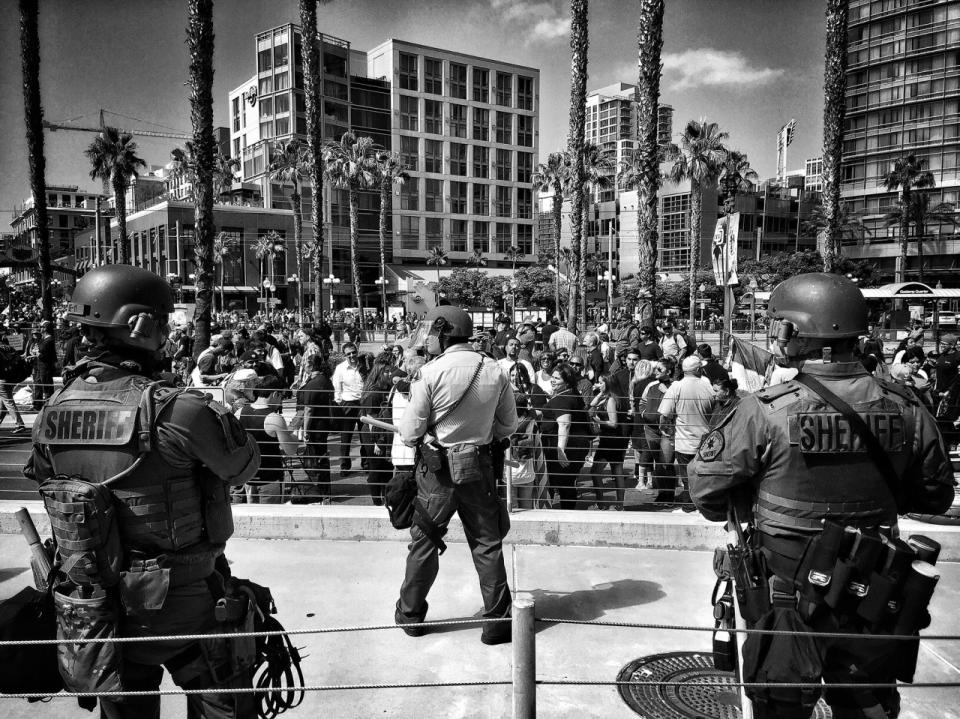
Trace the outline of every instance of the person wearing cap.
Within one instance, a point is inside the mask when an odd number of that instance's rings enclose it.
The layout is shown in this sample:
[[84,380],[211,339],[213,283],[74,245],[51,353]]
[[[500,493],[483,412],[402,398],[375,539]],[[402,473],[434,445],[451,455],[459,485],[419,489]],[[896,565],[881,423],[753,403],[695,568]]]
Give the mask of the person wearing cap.
[[703,343],[697,345],[695,356],[701,360],[701,373],[712,385],[716,385],[728,379],[729,379],[729,372],[721,366],[720,362],[713,356],[712,349],[709,344]]
[[679,469],[679,475],[683,488],[678,498],[681,504],[691,503],[686,467],[694,457],[701,440],[708,431],[715,398],[715,393],[709,381],[701,376],[701,360],[695,356],[684,358],[681,364],[682,378],[667,389],[660,404],[659,411],[663,418],[675,420],[675,455]]

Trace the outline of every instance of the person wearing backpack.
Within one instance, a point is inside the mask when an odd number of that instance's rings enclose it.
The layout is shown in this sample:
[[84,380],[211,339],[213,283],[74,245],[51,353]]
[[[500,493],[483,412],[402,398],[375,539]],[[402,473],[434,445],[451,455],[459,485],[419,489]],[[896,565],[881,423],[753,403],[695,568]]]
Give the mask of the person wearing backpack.
[[[106,265],[87,272],[76,284],[66,319],[80,324],[91,350],[64,378],[66,384],[47,401],[34,426],[33,450],[23,473],[38,482],[57,547],[53,595],[58,617],[60,673],[71,691],[158,691],[166,667],[177,687],[205,689],[187,697],[187,716],[235,718],[256,716],[257,699],[250,693],[220,693],[224,689],[252,687],[250,672],[234,662],[237,644],[226,639],[173,639],[161,642],[77,644],[74,638],[209,634],[235,631],[237,622],[217,621],[214,608],[231,588],[229,566],[223,555],[233,527],[229,490],[255,476],[261,463],[257,444],[228,410],[200,393],[175,388],[154,380],[174,303],[171,285],[147,270],[127,265]],[[160,716],[159,695],[99,697],[102,717],[128,719]]]

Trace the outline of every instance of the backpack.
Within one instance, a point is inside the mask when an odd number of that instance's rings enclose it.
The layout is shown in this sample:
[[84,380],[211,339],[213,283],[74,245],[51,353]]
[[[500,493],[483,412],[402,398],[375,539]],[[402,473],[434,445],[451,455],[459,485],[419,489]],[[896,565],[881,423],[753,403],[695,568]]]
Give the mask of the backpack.
[[31,375],[31,369],[21,354],[7,345],[0,344],[0,380],[13,384],[21,382]]
[[403,471],[397,470],[387,483],[384,493],[384,502],[389,514],[390,521],[393,527],[400,530],[410,528],[413,524],[417,494],[417,485],[413,471]]

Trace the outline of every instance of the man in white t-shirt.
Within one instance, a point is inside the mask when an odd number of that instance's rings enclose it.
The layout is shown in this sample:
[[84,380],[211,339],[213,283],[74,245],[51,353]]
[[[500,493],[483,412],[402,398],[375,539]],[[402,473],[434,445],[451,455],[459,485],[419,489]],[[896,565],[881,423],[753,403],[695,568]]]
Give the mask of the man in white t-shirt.
[[513,366],[518,363],[523,365],[526,369],[528,373],[528,378],[533,382],[535,377],[535,372],[532,364],[528,361],[520,358],[520,342],[516,337],[512,337],[507,340],[505,347],[506,357],[498,360],[498,364],[508,377]]
[[[686,467],[695,456],[702,438],[709,430],[709,421],[715,402],[714,390],[709,381],[700,375],[701,360],[693,355],[683,360],[681,366],[684,378],[671,384],[665,393],[660,405],[661,416],[667,419],[675,418],[675,455],[680,469],[679,474],[684,488],[678,498],[679,503],[691,504]],[[688,511],[694,511],[691,505]]]

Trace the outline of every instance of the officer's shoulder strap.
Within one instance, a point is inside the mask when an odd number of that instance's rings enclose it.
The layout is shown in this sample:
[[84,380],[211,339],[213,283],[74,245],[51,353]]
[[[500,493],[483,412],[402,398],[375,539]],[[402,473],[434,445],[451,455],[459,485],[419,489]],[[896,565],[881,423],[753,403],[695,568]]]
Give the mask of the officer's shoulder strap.
[[791,394],[798,394],[800,389],[800,385],[794,381],[789,381],[763,388],[752,394],[762,403],[769,403],[781,397]]
[[912,405],[918,405],[920,402],[919,398],[908,388],[895,382],[882,378],[875,378],[882,390],[896,395],[907,402]]

